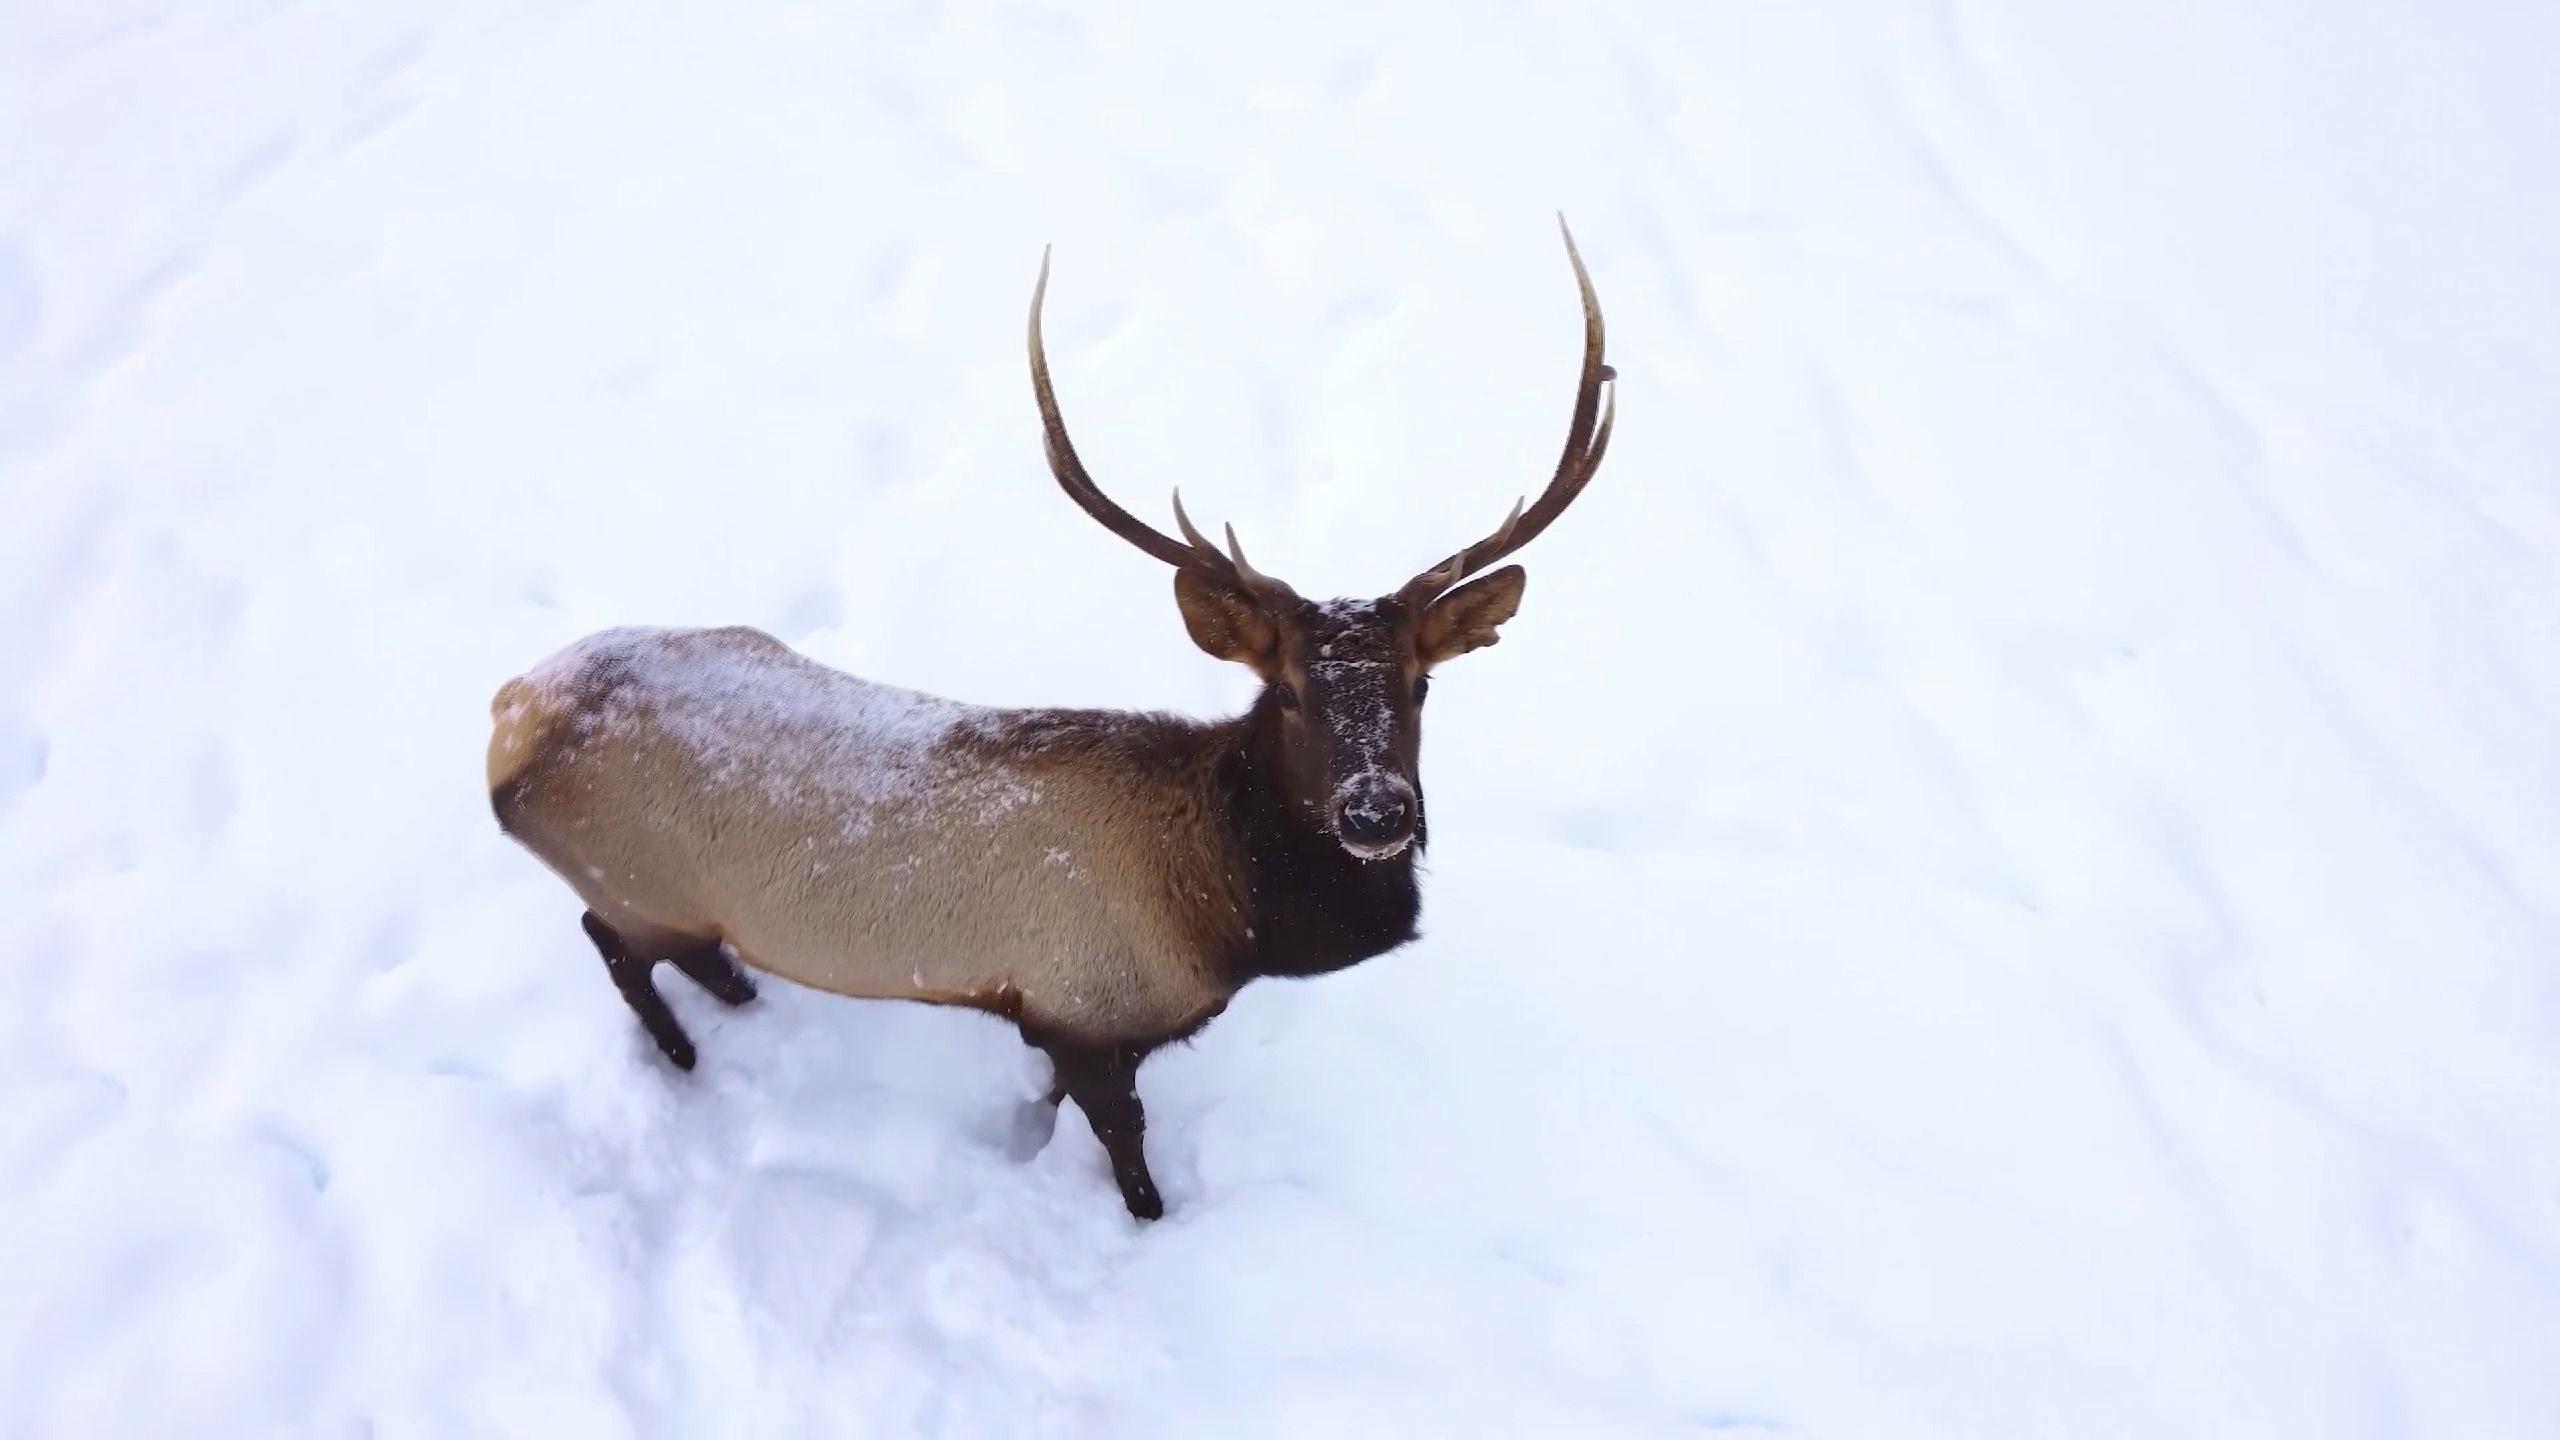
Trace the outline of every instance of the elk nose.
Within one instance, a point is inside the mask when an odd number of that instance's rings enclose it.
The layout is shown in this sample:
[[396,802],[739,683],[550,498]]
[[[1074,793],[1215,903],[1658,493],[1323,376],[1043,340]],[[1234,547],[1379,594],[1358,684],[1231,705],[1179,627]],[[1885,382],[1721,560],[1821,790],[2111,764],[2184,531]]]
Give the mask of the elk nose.
[[1338,794],[1335,811],[1336,829],[1347,848],[1365,856],[1381,856],[1399,850],[1413,835],[1416,808],[1411,786],[1400,779],[1373,772],[1354,780]]

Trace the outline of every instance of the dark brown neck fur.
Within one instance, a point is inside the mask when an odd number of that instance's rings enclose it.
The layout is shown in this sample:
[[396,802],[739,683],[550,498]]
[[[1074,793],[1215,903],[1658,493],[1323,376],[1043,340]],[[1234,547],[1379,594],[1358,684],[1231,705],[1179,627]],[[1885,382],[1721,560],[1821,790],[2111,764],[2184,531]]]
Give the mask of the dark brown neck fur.
[[1349,854],[1313,811],[1292,804],[1281,782],[1281,712],[1267,690],[1246,715],[1220,728],[1229,736],[1217,777],[1248,900],[1250,928],[1238,943],[1228,967],[1238,985],[1259,977],[1305,977],[1338,971],[1400,947],[1416,937],[1420,904],[1415,862],[1427,839],[1427,817],[1418,819],[1414,841],[1394,858],[1364,861]]
[[1400,947],[1416,937],[1420,904],[1415,862],[1427,839],[1427,813],[1417,822],[1414,842],[1393,858],[1365,862],[1347,853],[1314,812],[1292,805],[1283,784],[1281,713],[1267,691],[1244,716],[1210,725],[1169,715],[1095,710],[1021,711],[1008,727],[1010,740],[1035,748],[1107,753],[1143,776],[1198,795],[1196,856],[1171,856],[1168,874],[1178,891],[1200,895],[1195,929],[1212,963],[1234,989],[1261,977],[1306,977],[1338,971]]

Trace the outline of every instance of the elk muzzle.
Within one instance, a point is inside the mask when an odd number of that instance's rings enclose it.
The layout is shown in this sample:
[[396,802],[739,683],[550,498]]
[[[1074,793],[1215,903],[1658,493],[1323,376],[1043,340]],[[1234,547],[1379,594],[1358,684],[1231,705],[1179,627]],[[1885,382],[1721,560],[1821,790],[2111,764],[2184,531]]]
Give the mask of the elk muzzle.
[[1346,782],[1335,795],[1332,818],[1335,834],[1347,851],[1365,860],[1385,859],[1400,853],[1413,838],[1418,818],[1418,799],[1411,784],[1398,776],[1370,769]]

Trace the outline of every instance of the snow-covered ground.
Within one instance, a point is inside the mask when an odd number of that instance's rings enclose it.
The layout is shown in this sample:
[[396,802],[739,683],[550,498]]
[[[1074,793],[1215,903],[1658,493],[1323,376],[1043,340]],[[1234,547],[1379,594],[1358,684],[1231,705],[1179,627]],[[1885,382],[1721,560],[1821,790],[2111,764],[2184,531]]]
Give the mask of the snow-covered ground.
[[[23,0],[0,11],[0,1436],[1580,1435],[2530,1437],[2560,1435],[2560,179],[2552,6],[1974,0],[1357,5],[268,3]],[[1260,989],[1144,1074],[1167,1220],[1131,1223],[1075,1110],[1039,1148],[1036,1057],[984,1018],[791,992],[733,1013],[668,977],[704,1064],[671,1073],[607,984],[564,888],[496,832],[480,787],[490,692],[559,644],[611,623],[750,623],[860,673],[976,701],[1232,709],[1248,683],[1184,641],[1164,572],[1076,513],[1043,469],[1021,342],[1040,247],[1055,243],[1049,343],[1080,446],[1103,482],[1157,524],[1171,485],[1306,592],[1375,594],[1489,525],[1554,464],[1579,338],[1554,212],[1570,217],[1610,317],[1621,425],[1600,480],[1525,557],[1533,583],[1503,643],[1442,673],[1425,760],[1435,825],[1422,943],[1342,977]]]

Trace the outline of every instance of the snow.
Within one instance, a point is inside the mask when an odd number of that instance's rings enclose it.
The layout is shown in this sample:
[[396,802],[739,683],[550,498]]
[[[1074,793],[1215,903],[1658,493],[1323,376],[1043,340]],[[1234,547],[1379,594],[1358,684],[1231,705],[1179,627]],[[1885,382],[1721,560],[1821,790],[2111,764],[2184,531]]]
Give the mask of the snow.
[[[706,6],[36,3],[0,15],[0,1224],[0,1435],[1027,1435],[2550,1436],[2560,1425],[2560,410],[2552,7],[1859,0],[1842,6]],[[1045,1145],[1034,1056],[983,1016],[829,1000],[775,981],[735,1013],[665,975],[703,1066],[669,1071],[611,990],[559,882],[494,830],[481,782],[491,692],[576,637],[616,625],[752,625],[866,678],[973,703],[1233,710],[1251,682],[1187,644],[1162,569],[1078,513],[1044,473],[1021,336],[1041,247],[1055,243],[1050,359],[1083,458],[1123,504],[1185,485],[1305,595],[1378,595],[1447,552],[1552,469],[1581,357],[1562,209],[1605,306],[1624,410],[1604,469],[1521,557],[1534,582],[1500,646],[1442,667],[1429,708],[1426,938],[1345,975],[1257,989],[1142,1078],[1166,1220],[1135,1226],[1072,1106]]]
[[841,812],[847,836],[866,830],[880,808],[961,803],[993,819],[1017,804],[1031,785],[1013,774],[972,773],[943,754],[942,745],[957,728],[983,732],[1001,723],[1003,713],[834,671],[783,649],[762,633],[619,625],[579,638],[501,689],[492,704],[494,728],[510,774],[519,772],[526,735],[541,736],[542,716],[568,716],[565,755],[618,738],[641,744],[661,734],[700,768],[714,794],[754,784],[768,798],[786,802],[815,790]]

